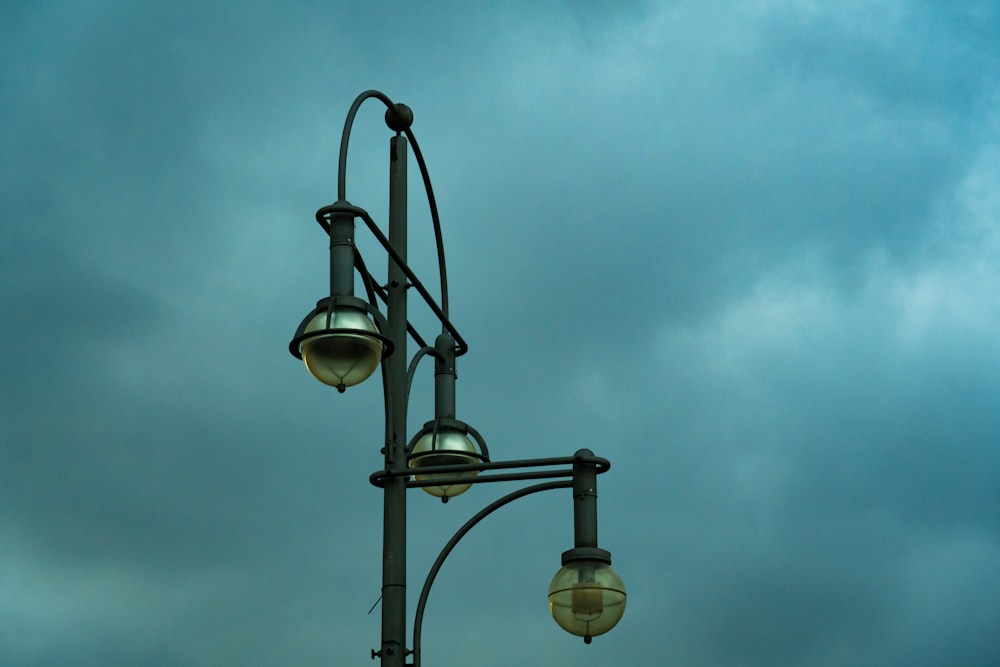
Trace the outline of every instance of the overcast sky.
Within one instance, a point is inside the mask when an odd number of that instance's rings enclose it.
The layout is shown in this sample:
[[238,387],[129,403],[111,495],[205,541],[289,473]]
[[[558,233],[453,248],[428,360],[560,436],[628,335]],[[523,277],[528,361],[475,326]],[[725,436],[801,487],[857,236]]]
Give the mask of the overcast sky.
[[[15,667],[366,665],[378,639],[382,496],[367,480],[381,465],[382,397],[378,376],[342,395],[314,380],[286,349],[295,327],[328,286],[327,242],[313,212],[336,198],[336,153],[346,112],[357,93],[373,87],[410,106],[439,201],[449,262],[452,318],[471,346],[459,363],[458,414],[485,435],[494,459],[561,456],[586,446],[614,464],[600,479],[600,538],[629,589],[628,609],[620,625],[588,646],[555,625],[546,608],[547,586],[572,538],[571,496],[562,490],[519,500],[476,528],[445,563],[424,620],[425,666],[994,666],[1000,663],[1000,112],[1000,10],[993,1],[556,2],[4,2],[0,11],[0,343],[0,665]],[[409,496],[410,615],[425,572],[456,527],[511,486],[482,484],[446,505],[414,489]],[[347,197],[385,224],[389,136],[378,101],[363,105],[352,136]],[[411,258],[426,284],[436,285],[430,218],[411,162]],[[411,433],[432,415],[432,365],[421,366],[410,409]],[[367,264],[383,276],[385,260],[359,227]]]

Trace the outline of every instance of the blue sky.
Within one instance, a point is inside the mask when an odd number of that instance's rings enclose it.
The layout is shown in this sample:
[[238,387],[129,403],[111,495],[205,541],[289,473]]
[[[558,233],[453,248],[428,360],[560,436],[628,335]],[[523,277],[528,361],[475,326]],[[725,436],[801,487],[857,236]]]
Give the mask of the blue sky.
[[[1000,618],[1000,350],[1000,178],[1000,11],[990,2],[566,2],[528,3],[12,2],[0,9],[0,194],[3,202],[0,337],[0,665],[32,666],[323,665],[366,662],[377,643],[381,497],[367,476],[381,466],[381,389],[376,378],[342,395],[314,380],[286,350],[296,326],[327,286],[327,243],[312,214],[336,198],[336,154],[345,114],[357,93],[373,87],[410,106],[439,203],[448,255],[452,318],[471,346],[459,363],[458,414],[484,434],[495,459],[566,455],[586,446],[614,464],[600,480],[600,538],[629,589],[628,611],[618,627],[589,646],[559,630],[546,609],[546,588],[573,536],[569,494],[554,492],[521,500],[480,525],[459,545],[437,580],[425,618],[425,665],[997,665]],[[415,490],[408,501],[411,610],[425,572],[455,528],[504,490],[485,484],[445,505]],[[377,104],[363,106],[351,142],[348,198],[385,223],[388,133]],[[433,286],[433,235],[411,164],[411,260]],[[409,415],[413,432],[432,415],[430,367],[418,374]],[[368,265],[385,270],[373,242],[358,232]]]

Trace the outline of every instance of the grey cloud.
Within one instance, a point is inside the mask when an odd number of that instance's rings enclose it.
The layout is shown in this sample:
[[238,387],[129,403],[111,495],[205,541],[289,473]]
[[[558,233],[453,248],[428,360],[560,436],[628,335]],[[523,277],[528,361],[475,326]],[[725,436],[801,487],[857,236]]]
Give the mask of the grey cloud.
[[[913,3],[882,32],[865,7],[805,11],[779,3],[764,11],[723,3],[564,4],[429,8],[225,3],[208,6],[7,6],[1,45],[12,102],[0,108],[5,229],[2,274],[4,403],[0,419],[0,553],[0,662],[15,664],[321,664],[366,659],[376,639],[380,500],[366,478],[380,463],[381,391],[376,380],[338,396],[311,380],[285,349],[296,324],[324,290],[326,242],[311,213],[331,199],[340,122],[354,93],[373,86],[412,106],[444,219],[454,319],[473,347],[459,363],[459,414],[485,433],[496,458],[559,455],[588,446],[615,463],[601,482],[601,534],[630,590],[629,611],[619,627],[587,648],[546,619],[544,590],[571,538],[566,493],[515,503],[468,537],[449,561],[433,593],[425,635],[428,663],[476,664],[923,664],[996,662],[995,604],[981,593],[997,583],[995,360],[987,335],[996,316],[989,202],[995,183],[982,157],[995,143],[995,13]],[[411,589],[458,524],[498,492],[480,486],[445,506],[417,493],[410,499]],[[350,198],[384,219],[386,129],[374,104],[364,108],[352,139]],[[415,182],[410,195],[414,263],[433,285],[425,211]],[[430,414],[429,369],[419,369],[410,426]]]

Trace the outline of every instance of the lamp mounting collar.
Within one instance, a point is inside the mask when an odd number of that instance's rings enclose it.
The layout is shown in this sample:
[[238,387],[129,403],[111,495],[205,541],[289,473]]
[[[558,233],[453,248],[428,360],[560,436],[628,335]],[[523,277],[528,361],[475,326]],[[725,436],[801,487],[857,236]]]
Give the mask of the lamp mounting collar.
[[564,566],[572,562],[587,561],[594,561],[603,563],[607,565],[611,565],[611,554],[606,550],[595,547],[576,547],[562,553],[561,561]]

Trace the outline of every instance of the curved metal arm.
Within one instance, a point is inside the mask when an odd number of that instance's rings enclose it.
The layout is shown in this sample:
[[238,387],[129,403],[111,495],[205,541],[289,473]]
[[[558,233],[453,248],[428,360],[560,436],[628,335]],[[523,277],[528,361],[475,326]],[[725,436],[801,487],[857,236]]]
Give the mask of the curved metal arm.
[[436,244],[441,286],[441,307],[447,319],[449,313],[449,304],[447,274],[441,226],[436,201],[426,164],[415,136],[411,129],[407,129],[405,133],[410,142],[414,156],[421,174],[429,204]]
[[487,516],[503,506],[528,495],[548,490],[560,488],[571,488],[574,483],[570,480],[558,480],[534,485],[517,490],[506,495],[495,501],[476,514],[462,526],[445,546],[430,569],[421,592],[416,609],[414,624],[414,632],[412,649],[413,657],[413,667],[420,667],[421,661],[421,634],[424,612],[429,593],[439,570],[448,556],[460,540],[474,527]]
[[404,132],[412,147],[425,189],[431,216],[437,252],[441,292],[441,308],[447,320],[449,312],[449,304],[446,263],[439,214],[427,166],[415,136],[408,124],[412,119],[412,112],[404,105],[397,105],[385,94],[377,90],[367,90],[359,95],[354,101],[348,113],[343,130],[340,147],[338,163],[338,200],[346,201],[346,168],[349,140],[354,119],[362,103],[369,98],[379,98],[391,113],[399,114],[400,107],[406,111],[407,119],[405,129],[396,132]]
[[418,365],[420,361],[426,355],[435,356],[436,352],[434,348],[426,345],[418,350],[411,359],[407,372],[406,379],[406,390],[405,394],[408,402],[413,379]]
[[358,95],[351,106],[344,124],[340,146],[338,166],[338,199],[346,201],[346,167],[349,139],[354,119],[362,103],[366,100],[373,97],[380,100],[390,109],[394,109],[395,105],[387,95],[377,90],[367,90]]

